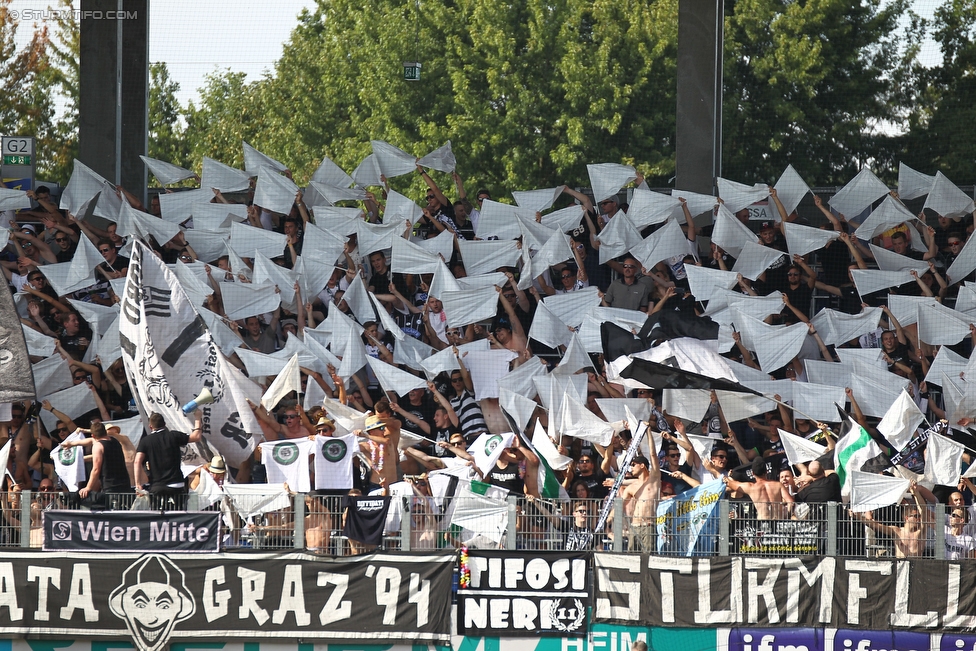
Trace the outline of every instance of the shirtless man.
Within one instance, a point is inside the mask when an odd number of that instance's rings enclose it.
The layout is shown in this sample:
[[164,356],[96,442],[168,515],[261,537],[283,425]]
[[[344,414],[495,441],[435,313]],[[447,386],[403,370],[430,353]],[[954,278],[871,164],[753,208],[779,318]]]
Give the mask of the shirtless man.
[[370,474],[370,492],[381,489],[383,485],[390,486],[398,480],[399,441],[401,424],[393,415],[388,402],[384,399],[375,404],[376,413],[366,418],[364,430],[356,431],[357,436],[366,436],[368,440],[360,443],[360,449],[370,460],[372,466]]
[[924,555],[928,528],[933,526],[932,515],[928,510],[923,514],[919,508],[921,498],[930,503],[938,503],[934,496],[926,489],[919,487],[916,482],[912,482],[910,490],[915,498],[915,503],[906,501],[902,503],[903,526],[888,525],[875,521],[870,511],[862,514],[852,512],[853,516],[861,520],[874,531],[891,537],[893,541],[897,558],[920,557]]
[[624,501],[624,510],[631,523],[631,529],[639,550],[650,552],[655,539],[655,525],[658,499],[661,481],[657,455],[652,452],[652,461],[639,454],[632,459],[630,469],[635,480],[624,487],[621,495]]
[[740,491],[749,496],[755,506],[758,520],[769,520],[784,519],[789,517],[789,511],[794,500],[788,489],[777,480],[770,480],[766,478],[767,473],[766,460],[762,457],[757,457],[752,464],[752,471],[756,481],[752,483],[737,481],[727,476],[723,480],[731,491]]

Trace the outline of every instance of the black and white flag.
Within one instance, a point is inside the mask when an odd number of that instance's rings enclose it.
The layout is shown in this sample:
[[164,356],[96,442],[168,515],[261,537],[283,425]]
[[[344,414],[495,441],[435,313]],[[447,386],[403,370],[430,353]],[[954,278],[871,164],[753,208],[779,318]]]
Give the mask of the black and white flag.
[[132,387],[145,416],[152,412],[163,414],[169,429],[190,431],[190,420],[181,412],[181,405],[193,400],[205,386],[213,394],[214,403],[202,405],[204,437],[234,467],[250,456],[255,446],[251,434],[261,430],[245,399],[260,402],[261,390],[227,361],[215,343],[203,319],[195,310],[174,273],[143,244],[135,241],[122,300],[119,332],[123,358]]

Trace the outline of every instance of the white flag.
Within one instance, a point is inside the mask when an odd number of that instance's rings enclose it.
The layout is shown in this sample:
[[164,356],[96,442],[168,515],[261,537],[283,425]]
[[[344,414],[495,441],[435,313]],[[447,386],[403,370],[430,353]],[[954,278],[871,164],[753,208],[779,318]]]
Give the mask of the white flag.
[[146,416],[153,412],[161,413],[171,429],[189,431],[191,424],[180,408],[207,387],[214,397],[214,404],[203,405],[203,436],[233,466],[237,466],[250,456],[255,446],[250,433],[262,431],[245,399],[259,400],[259,390],[225,359],[217,347],[202,318],[195,311],[175,275],[139,241],[134,246],[122,302],[119,335],[130,386],[140,402]]
[[473,457],[477,468],[486,476],[494,468],[500,455],[506,448],[511,447],[515,438],[515,434],[510,432],[501,434],[493,434],[489,432],[484,432],[469,446],[468,451]]
[[899,396],[892,404],[878,425],[878,430],[897,451],[902,450],[913,438],[918,427],[925,418],[915,402],[907,391],[903,390]]
[[304,493],[311,490],[308,458],[314,451],[315,443],[307,438],[289,440],[267,441],[261,443],[262,461],[267,470],[267,480],[268,484],[279,483],[286,483],[291,491]]
[[924,476],[926,480],[938,485],[956,486],[959,481],[962,456],[966,449],[962,444],[937,433],[932,433],[928,439],[925,460],[925,471]]
[[785,452],[790,463],[794,465],[809,462],[819,458],[827,451],[825,446],[814,442],[786,431],[779,429],[778,432]]
[[299,354],[294,354],[277,376],[262,398],[261,405],[270,410],[274,408],[285,396],[292,392],[301,393],[301,386],[299,364]]
[[902,498],[910,485],[910,480],[856,470],[852,470],[849,472],[852,486],[850,507],[852,511],[861,513],[900,503]]
[[[70,492],[77,492],[81,483],[85,481],[84,449],[80,446],[66,447],[59,445],[51,451],[51,456],[57,474]],[[73,432],[64,441],[72,441],[81,440],[85,438],[81,432]]]
[[353,485],[353,467],[352,460],[358,448],[355,435],[350,434],[345,436],[335,436],[331,437],[315,436],[315,489],[320,490],[352,489]]

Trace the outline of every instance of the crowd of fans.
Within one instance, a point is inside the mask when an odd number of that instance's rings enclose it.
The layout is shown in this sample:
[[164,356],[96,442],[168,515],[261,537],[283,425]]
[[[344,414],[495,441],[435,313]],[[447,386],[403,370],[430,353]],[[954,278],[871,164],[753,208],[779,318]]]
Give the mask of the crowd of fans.
[[[512,351],[511,371],[527,363],[555,368],[566,351],[529,336],[537,310],[547,297],[599,288],[599,306],[644,313],[639,318],[670,323],[675,336],[696,332],[707,304],[692,295],[686,267],[693,265],[728,271],[737,260],[715,243],[703,244],[710,228],[700,229],[683,198],[681,228],[688,250],[647,268],[629,251],[601,263],[602,231],[627,214],[626,189],[595,203],[587,193],[563,185],[562,201],[583,207],[580,221],[568,229],[572,256],[550,265],[526,285],[521,265],[498,267],[497,310],[492,321],[450,327],[441,301],[429,295],[431,274],[393,273],[388,249],[361,255],[353,234],[323,287],[306,297],[296,283],[296,307],[228,320],[220,289],[228,283],[250,283],[250,274],[228,254],[201,259],[183,234],[193,228],[191,217],[169,242],[142,239],[167,265],[202,266],[210,292],[203,304],[226,324],[244,349],[272,355],[338,310],[356,318],[343,296],[358,274],[375,301],[377,319],[360,322],[365,354],[421,377],[422,373],[395,355],[401,343],[382,325],[389,320],[433,352],[452,349],[457,367],[402,395],[384,389],[369,365],[345,378],[330,363],[327,374],[303,367],[302,383],[316,384],[328,401],[307,407],[294,394],[271,410],[251,403],[261,429],[248,434],[268,442],[337,435],[337,421],[354,412],[329,410],[329,403],[367,414],[356,430],[361,451],[354,459],[352,494],[410,495],[426,505],[410,512],[415,546],[456,544],[442,520],[444,505],[427,480],[445,471],[519,495],[519,529],[542,540],[557,537],[566,548],[584,549],[611,535],[614,515],[604,531],[593,531],[600,504],[621,472],[626,537],[633,549],[655,549],[657,505],[705,482],[721,480],[745,508],[737,517],[760,521],[822,518],[822,503],[842,500],[832,452],[837,425],[813,422],[783,402],[773,411],[729,422],[715,393],[701,422],[689,422],[664,412],[662,388],[632,389],[611,375],[601,353],[589,353],[589,368],[570,369],[586,376],[584,404],[593,415],[605,420],[601,400],[632,398],[647,401],[650,431],[662,433],[624,468],[620,464],[635,424],[615,420],[611,443],[605,447],[583,438],[560,436],[540,395],[538,408],[492,468],[478,468],[468,448],[486,433],[510,430],[495,397],[479,397],[463,345],[486,339],[488,349]],[[73,385],[87,384],[97,408],[85,414],[65,414],[43,397],[36,403],[13,403],[0,426],[0,441],[12,441],[3,511],[8,545],[19,530],[21,491],[40,492],[36,510],[69,503],[99,508],[120,507],[113,496],[149,490],[159,508],[184,508],[186,492],[199,485],[202,472],[221,484],[264,483],[268,473],[260,451],[238,467],[225,467],[223,458],[177,474],[160,449],[195,442],[199,430],[154,443],[161,433],[172,434],[159,416],[137,442],[111,423],[140,416],[121,357],[86,354],[100,336],[71,301],[109,307],[120,301],[118,283],[128,272],[131,238],[119,236],[115,222],[103,226],[61,209],[46,187],[30,192],[36,208],[2,216],[11,233],[0,262],[26,329],[53,339],[53,357],[67,361]],[[804,218],[786,210],[773,189],[762,221],[751,220],[748,207],[735,214],[763,246],[784,252],[753,282],[739,275],[734,290],[750,296],[782,295],[782,308],[763,319],[770,324],[809,323],[809,346],[769,377],[807,382],[806,361],[839,361],[838,348],[877,348],[888,372],[907,379],[915,402],[932,422],[948,417],[942,388],[924,380],[940,348],[919,340],[917,325],[901,325],[887,305],[889,295],[928,296],[951,306],[962,282],[948,283],[945,272],[973,232],[973,216],[949,218],[923,214],[876,237],[872,243],[928,265],[911,283],[860,296],[849,271],[873,268],[875,253],[847,221],[816,198]],[[911,486],[914,499],[904,507],[904,519],[883,511],[858,516],[871,531],[892,539],[898,556],[922,555],[933,521],[931,506],[950,504],[945,544],[953,558],[976,555],[972,519],[973,485],[966,478],[957,486]],[[417,171],[427,187],[420,217],[405,236],[416,243],[448,231],[455,238],[454,254],[444,261],[456,279],[468,276],[457,242],[475,240],[482,205],[492,194],[480,189],[471,201],[457,172],[449,194],[419,165]],[[316,213],[299,192],[289,213],[273,213],[253,203],[253,191],[236,194],[214,191],[213,203],[245,203],[248,225],[285,235],[287,244],[273,263],[292,270],[301,257],[317,254],[304,248],[304,232]],[[824,306],[855,315],[868,305],[884,308],[881,326],[843,345],[825,345],[810,320]],[[85,238],[104,256],[94,285],[59,297],[44,274],[47,265],[71,261]],[[304,530],[310,549],[328,550],[344,505],[335,499],[349,490],[309,493]],[[539,422],[568,463],[555,472],[569,499],[546,499],[539,481],[540,453],[525,443]],[[79,446],[86,451],[89,469],[78,493],[49,496],[60,483],[51,451]],[[804,223],[839,233],[839,237],[805,256],[787,253],[783,224]],[[808,464],[789,464],[780,437],[780,430],[826,443],[825,456]],[[366,222],[382,224],[389,184],[380,192],[338,205],[359,207]],[[265,515],[250,527],[272,537],[292,529],[284,510]],[[727,358],[758,370],[758,358],[736,332]],[[119,199],[157,219],[161,216],[158,194],[147,207],[120,187]],[[865,416],[848,389],[851,416],[875,435],[878,419]],[[963,422],[952,435],[970,449],[976,447]],[[967,358],[973,342],[967,338],[948,348]],[[37,411],[49,411],[57,425],[46,427]],[[705,449],[692,440],[696,434],[710,439]],[[228,358],[243,370],[247,365],[233,353]],[[64,441],[80,429],[85,440]],[[640,229],[646,238],[662,225]],[[404,445],[405,431],[418,435]],[[46,358],[31,351],[35,365]],[[274,378],[260,378],[265,389]]]

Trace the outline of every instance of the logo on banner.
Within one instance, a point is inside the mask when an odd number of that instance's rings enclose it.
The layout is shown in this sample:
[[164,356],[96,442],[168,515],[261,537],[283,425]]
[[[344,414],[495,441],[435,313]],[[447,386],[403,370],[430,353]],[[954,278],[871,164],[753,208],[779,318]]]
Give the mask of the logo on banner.
[[62,465],[70,465],[74,464],[77,457],[77,449],[73,447],[69,448],[60,447],[58,455],[58,459]]
[[53,524],[52,529],[52,533],[54,540],[61,541],[72,541],[72,530],[71,523],[60,521]]
[[273,459],[280,465],[290,465],[296,462],[300,456],[298,446],[293,443],[282,443],[274,446],[272,454]]
[[502,441],[502,437],[499,435],[493,435],[486,440],[485,445],[485,455],[490,456],[497,447]]
[[340,440],[334,440],[323,445],[322,449],[323,455],[327,461],[334,463],[342,460],[345,456],[347,451],[347,447],[344,441]]
[[109,605],[113,614],[125,622],[134,644],[139,651],[158,651],[166,646],[176,624],[190,619],[196,611],[196,604],[193,595],[186,586],[184,572],[165,556],[157,555],[145,555],[124,570],[121,584],[112,591],[109,598]]
[[550,617],[556,629],[565,632],[572,632],[580,629],[585,620],[586,609],[580,599],[566,599],[554,600],[550,608]]

